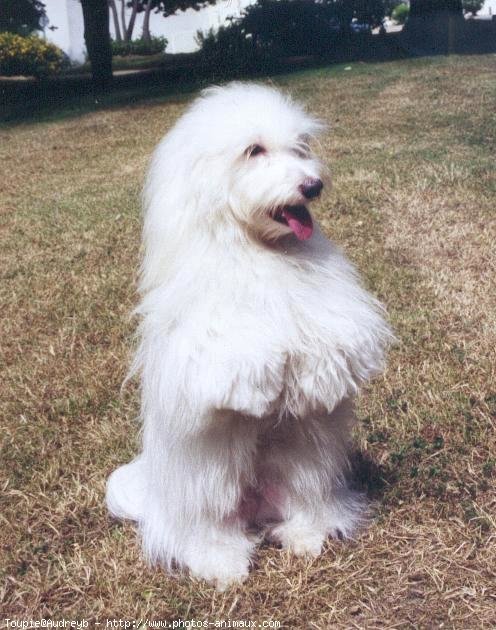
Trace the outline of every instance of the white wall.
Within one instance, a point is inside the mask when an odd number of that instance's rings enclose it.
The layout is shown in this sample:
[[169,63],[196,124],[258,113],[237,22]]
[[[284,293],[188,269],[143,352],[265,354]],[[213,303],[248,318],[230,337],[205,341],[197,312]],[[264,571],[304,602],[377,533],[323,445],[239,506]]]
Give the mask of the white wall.
[[78,0],[44,0],[46,8],[46,12],[49,22],[44,32],[46,39],[57,45],[70,57],[71,61],[78,63],[84,63],[86,55],[86,49],[84,39],[84,25],[81,5]]
[[481,10],[482,11],[479,11],[477,15],[481,17],[496,16],[496,0],[486,0]]

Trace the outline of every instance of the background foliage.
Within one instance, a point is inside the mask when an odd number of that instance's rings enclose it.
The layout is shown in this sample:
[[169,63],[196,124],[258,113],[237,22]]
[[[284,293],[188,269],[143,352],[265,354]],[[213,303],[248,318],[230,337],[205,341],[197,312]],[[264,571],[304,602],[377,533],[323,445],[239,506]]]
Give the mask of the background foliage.
[[165,37],[156,37],[152,36],[149,40],[143,38],[127,41],[112,41],[112,55],[117,56],[142,55],[144,56],[157,54],[165,51],[168,41]]
[[405,3],[401,3],[394,8],[391,15],[392,19],[398,24],[404,24],[408,18],[409,14],[409,6]]
[[8,76],[23,75],[32,75],[36,77],[42,77],[60,72],[65,64],[63,52],[56,46],[43,40],[36,36],[23,37],[14,33],[5,32],[0,34],[0,74]]
[[246,8],[240,18],[231,20],[231,24],[216,31],[210,30],[207,34],[198,33],[197,40],[200,46],[203,65],[212,68],[218,76],[224,76],[228,71],[232,74],[248,69],[256,68],[260,70],[275,66],[280,58],[302,55],[327,55],[344,48],[357,45],[369,35],[353,33],[352,24],[353,20],[366,24],[371,28],[380,25],[385,15],[385,6],[381,0],[329,0],[322,2],[315,2],[311,0],[260,0]]
[[28,35],[35,31],[41,30],[46,23],[46,19],[45,4],[38,0],[0,0],[0,31],[6,31],[16,33],[22,35]]
[[478,14],[476,13],[481,10],[484,4],[484,0],[462,0],[462,5],[464,12],[474,15]]

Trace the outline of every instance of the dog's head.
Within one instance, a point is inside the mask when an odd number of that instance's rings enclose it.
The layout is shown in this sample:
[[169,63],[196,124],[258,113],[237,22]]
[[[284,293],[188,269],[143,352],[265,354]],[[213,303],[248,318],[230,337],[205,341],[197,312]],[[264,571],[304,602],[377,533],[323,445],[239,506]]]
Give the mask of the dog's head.
[[307,115],[300,107],[276,90],[264,86],[249,84],[232,84],[224,88],[216,88],[206,91],[203,100],[198,103],[198,109],[210,122],[207,136],[206,149],[207,161],[216,166],[216,171],[208,170],[208,174],[215,182],[216,172],[222,179],[222,184],[217,178],[216,187],[224,189],[226,206],[240,224],[264,239],[271,240],[293,233],[300,240],[310,239],[313,229],[312,219],[307,205],[319,196],[323,187],[320,164],[311,152],[310,141],[320,127],[319,123]]
[[265,241],[273,241],[291,235],[300,240],[310,239],[313,229],[312,218],[308,209],[309,204],[320,195],[322,189],[321,166],[311,151],[310,141],[320,129],[320,123],[306,114],[303,109],[275,89],[256,84],[232,83],[226,86],[206,89],[165,137],[156,150],[145,189],[145,249],[161,248],[172,239],[178,241],[197,232],[219,238],[223,228],[245,232]]

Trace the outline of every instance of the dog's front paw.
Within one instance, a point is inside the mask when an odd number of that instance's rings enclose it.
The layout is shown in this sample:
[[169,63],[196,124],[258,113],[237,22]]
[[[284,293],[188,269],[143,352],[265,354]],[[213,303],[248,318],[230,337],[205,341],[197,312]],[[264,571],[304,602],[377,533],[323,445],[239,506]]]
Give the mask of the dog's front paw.
[[322,527],[318,527],[313,523],[300,518],[293,518],[278,525],[271,530],[269,534],[269,539],[281,545],[283,549],[286,549],[298,556],[316,557],[320,554],[326,538],[326,531]]
[[220,592],[231,586],[242,582],[248,577],[251,560],[251,554],[255,545],[244,535],[239,534],[222,536],[216,535],[215,540],[209,540],[199,545],[198,541],[184,549],[183,562],[188,568],[192,576],[198,579],[203,579],[214,584]]
[[[244,347],[236,350],[236,343],[228,338],[224,340],[221,347],[212,347],[207,365],[195,379],[206,405],[215,409],[227,409],[256,417],[261,417],[272,413],[284,387],[285,368],[286,354],[266,348],[256,337],[249,345],[250,352]],[[195,363],[199,366],[204,365],[201,355]]]
[[339,539],[346,539],[353,538],[357,532],[367,524],[370,515],[368,511],[368,506],[363,495],[345,488],[339,493],[335,495],[332,502],[325,509],[322,516],[325,522],[328,536]]
[[297,509],[293,508],[291,517],[271,530],[269,534],[269,539],[277,542],[296,555],[316,557],[321,553],[325,541],[330,537],[337,539],[352,538],[357,531],[367,520],[366,506],[362,496],[344,488],[341,492],[335,494],[330,502],[322,505],[315,510],[307,510],[301,507]]

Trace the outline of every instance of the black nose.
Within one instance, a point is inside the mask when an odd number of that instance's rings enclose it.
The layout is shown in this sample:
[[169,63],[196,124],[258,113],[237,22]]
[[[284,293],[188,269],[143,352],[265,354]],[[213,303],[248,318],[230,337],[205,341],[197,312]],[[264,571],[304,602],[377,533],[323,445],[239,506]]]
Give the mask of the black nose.
[[321,191],[323,187],[323,183],[320,179],[312,178],[308,178],[298,187],[303,196],[307,199],[313,199],[319,196]]

